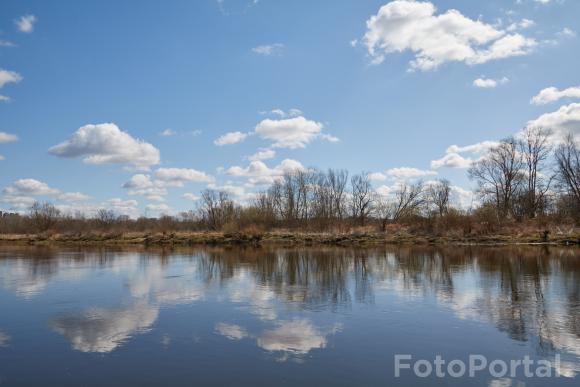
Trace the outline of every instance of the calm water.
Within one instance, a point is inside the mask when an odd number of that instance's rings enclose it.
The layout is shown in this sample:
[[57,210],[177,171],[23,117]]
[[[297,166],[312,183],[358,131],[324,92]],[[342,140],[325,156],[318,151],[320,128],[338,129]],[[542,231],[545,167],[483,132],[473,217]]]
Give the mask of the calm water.
[[[229,386],[391,386],[537,386],[580,385],[580,250],[553,248],[394,248],[375,250],[335,249],[268,249],[100,250],[0,247],[0,386]],[[490,360],[518,360],[528,355],[533,359],[560,360],[558,378],[494,377],[489,372],[477,373],[475,378],[417,378],[410,370],[402,370],[400,379],[394,376],[394,354],[411,354],[414,359],[433,360],[437,354],[447,361],[458,359],[467,362],[469,354],[481,354]]]

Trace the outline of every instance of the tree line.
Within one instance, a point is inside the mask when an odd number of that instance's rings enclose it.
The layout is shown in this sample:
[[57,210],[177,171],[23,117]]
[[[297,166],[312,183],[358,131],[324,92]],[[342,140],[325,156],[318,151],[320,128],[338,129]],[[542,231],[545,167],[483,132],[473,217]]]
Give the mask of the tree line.
[[505,226],[523,224],[545,227],[550,224],[564,224],[577,225],[580,220],[580,149],[574,135],[569,135],[557,145],[551,145],[552,132],[541,128],[527,128],[517,137],[506,138],[490,149],[468,169],[468,176],[477,186],[478,204],[463,209],[452,200],[454,189],[448,180],[440,179],[430,181],[401,182],[387,194],[376,192],[368,172],[351,175],[344,169],[317,170],[311,169],[288,171],[274,181],[266,190],[257,193],[249,203],[240,204],[226,191],[207,189],[202,192],[196,209],[173,216],[131,219],[126,216],[119,216],[109,209],[100,209],[94,217],[63,214],[51,203],[35,203],[27,214],[4,214],[0,218],[0,233],[66,232],[113,231],[125,232],[130,231],[243,231],[249,229],[267,231],[282,229],[304,231],[344,232],[356,229],[383,232],[405,227],[412,231],[430,233],[460,232],[464,234],[496,232]]

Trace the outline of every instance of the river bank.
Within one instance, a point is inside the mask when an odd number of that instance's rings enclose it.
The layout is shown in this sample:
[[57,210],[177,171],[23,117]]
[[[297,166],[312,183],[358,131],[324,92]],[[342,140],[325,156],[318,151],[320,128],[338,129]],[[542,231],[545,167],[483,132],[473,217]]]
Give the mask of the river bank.
[[375,246],[391,244],[406,245],[500,245],[523,244],[574,245],[580,245],[580,233],[566,233],[545,235],[539,232],[534,233],[457,236],[421,235],[404,232],[396,233],[363,233],[359,232],[343,233],[280,232],[255,233],[193,232],[159,233],[96,233],[62,234],[6,234],[0,235],[0,243],[24,244],[33,245],[53,244],[76,245],[184,245],[277,245],[288,246],[315,245],[358,246]]

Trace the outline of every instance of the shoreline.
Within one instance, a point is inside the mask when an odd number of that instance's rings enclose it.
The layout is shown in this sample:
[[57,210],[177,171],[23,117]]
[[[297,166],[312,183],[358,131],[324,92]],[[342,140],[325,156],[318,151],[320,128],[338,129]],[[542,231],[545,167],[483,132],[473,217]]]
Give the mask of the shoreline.
[[321,245],[353,247],[392,245],[475,245],[487,246],[510,245],[550,245],[569,246],[580,245],[580,235],[557,235],[544,239],[540,234],[510,235],[503,234],[460,237],[429,235],[420,235],[404,233],[387,234],[381,233],[334,233],[294,232],[270,232],[262,234],[211,232],[178,232],[174,233],[116,233],[56,234],[49,235],[41,234],[6,234],[0,235],[0,244],[53,245],[100,245],[109,246],[114,245],[173,246],[189,246],[204,245],[219,246],[252,245],[300,246]]

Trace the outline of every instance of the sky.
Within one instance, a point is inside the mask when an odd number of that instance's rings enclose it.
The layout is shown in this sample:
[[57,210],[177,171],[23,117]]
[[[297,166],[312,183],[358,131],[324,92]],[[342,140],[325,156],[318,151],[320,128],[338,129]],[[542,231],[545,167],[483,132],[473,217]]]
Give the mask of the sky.
[[503,0],[361,1],[357,0],[285,1],[261,0],[138,1],[47,1],[3,0],[0,4],[0,211],[25,211],[35,201],[52,201],[64,212],[82,211],[90,215],[101,207],[134,217],[179,213],[196,207],[201,189],[225,189],[239,202],[246,202],[284,172],[298,168],[346,168],[352,173],[369,172],[377,191],[387,196],[400,181],[450,179],[458,205],[472,204],[475,184],[467,178],[467,167],[500,139],[516,134],[527,125],[550,127],[556,140],[569,132],[580,133],[580,22],[580,2],[573,0]]

